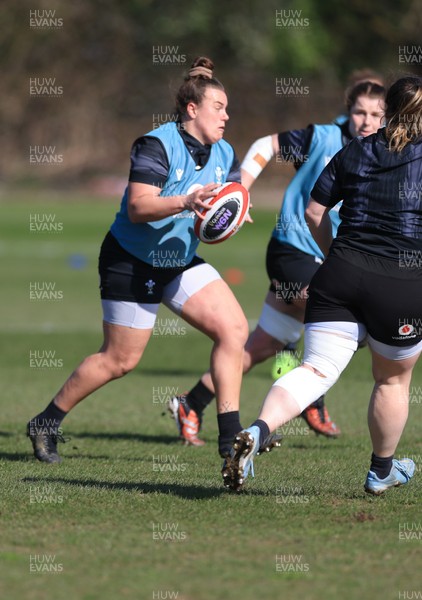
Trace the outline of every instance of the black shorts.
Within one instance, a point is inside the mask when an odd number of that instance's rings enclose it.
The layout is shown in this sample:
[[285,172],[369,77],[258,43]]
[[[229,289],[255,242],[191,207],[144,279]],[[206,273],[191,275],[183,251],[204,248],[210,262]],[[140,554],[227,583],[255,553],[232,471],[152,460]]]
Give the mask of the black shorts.
[[142,261],[122,248],[112,234],[108,232],[102,244],[99,259],[99,267],[101,298],[107,300],[116,300],[152,304],[160,303],[163,296],[163,288],[184,271],[205,262],[202,258],[195,256],[191,262],[183,267],[171,268],[156,267]]
[[336,248],[335,253],[331,253],[313,278],[308,290],[309,296],[306,309],[305,323],[314,322],[342,321],[363,323],[371,336],[376,340],[388,345],[402,347],[415,345],[422,340],[422,269],[403,269],[394,261],[361,253],[353,250]]
[[275,238],[271,238],[267,248],[266,259],[266,268],[271,284],[269,289],[283,299],[287,304],[291,304],[294,293],[308,286],[312,278],[322,263],[322,260],[301,251],[289,245],[278,242]]

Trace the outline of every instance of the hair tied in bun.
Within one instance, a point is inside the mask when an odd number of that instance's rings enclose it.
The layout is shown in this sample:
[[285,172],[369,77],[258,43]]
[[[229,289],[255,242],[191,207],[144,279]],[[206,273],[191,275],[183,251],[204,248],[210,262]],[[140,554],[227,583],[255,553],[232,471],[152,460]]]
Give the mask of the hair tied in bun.
[[213,75],[213,71],[211,69],[201,66],[197,66],[192,68],[188,71],[189,77],[193,77],[202,76],[208,79],[212,79]]

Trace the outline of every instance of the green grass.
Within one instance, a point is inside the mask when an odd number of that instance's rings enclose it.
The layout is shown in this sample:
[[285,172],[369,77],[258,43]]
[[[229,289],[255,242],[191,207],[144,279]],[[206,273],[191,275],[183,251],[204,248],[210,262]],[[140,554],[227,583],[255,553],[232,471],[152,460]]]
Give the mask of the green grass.
[[[256,460],[256,479],[248,482],[246,492],[236,496],[222,489],[216,443],[217,431],[214,405],[208,409],[202,434],[208,445],[195,449],[179,446],[173,421],[163,415],[163,398],[170,389],[180,392],[192,385],[207,366],[211,342],[181,322],[179,335],[154,336],[140,365],[128,376],[103,388],[76,408],[64,423],[65,435],[72,438],[60,449],[65,462],[53,468],[35,462],[24,434],[26,421],[44,406],[77,363],[101,344],[101,318],[96,267],[99,246],[118,204],[70,197],[64,202],[52,196],[47,199],[9,196],[2,204],[1,242],[2,270],[0,331],[1,335],[2,418],[0,424],[0,470],[1,476],[0,597],[13,600],[64,599],[69,600],[177,598],[183,600],[295,598],[318,599],[396,599],[422,591],[421,540],[399,540],[399,527],[421,525],[421,478],[418,472],[411,484],[376,499],[362,492],[371,450],[366,424],[366,407],[372,384],[368,351],[360,351],[330,394],[326,403],[344,434],[336,441],[316,437],[298,420],[293,433],[284,439],[282,448]],[[224,273],[230,266],[243,270],[244,283],[233,287],[252,325],[257,319],[267,285],[264,263],[265,248],[276,212],[255,210],[255,224],[222,246],[203,248],[201,254]],[[244,380],[242,395],[242,422],[249,425],[271,383],[269,362],[254,369]],[[420,468],[422,453],[420,430],[422,403],[419,390],[414,396],[410,418],[397,455],[411,454]],[[64,230],[56,233],[30,233],[29,214],[54,214]],[[56,301],[29,301],[30,282],[53,282],[64,298]],[[29,366],[30,351],[53,351],[63,368],[36,369]],[[50,559],[56,572],[30,572],[30,558],[38,557],[42,568]],[[298,571],[276,571],[276,555],[281,560],[299,560]],[[87,257],[84,269],[70,268],[68,259],[75,254]],[[422,367],[416,366],[413,387],[422,389]],[[174,318],[163,309],[160,318]]]

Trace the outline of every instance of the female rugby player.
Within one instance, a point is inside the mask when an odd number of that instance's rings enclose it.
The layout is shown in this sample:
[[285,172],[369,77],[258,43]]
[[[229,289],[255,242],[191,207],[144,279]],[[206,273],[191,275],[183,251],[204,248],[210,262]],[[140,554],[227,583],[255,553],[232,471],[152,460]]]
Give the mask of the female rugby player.
[[27,431],[38,459],[48,463],[60,462],[57,446],[60,425],[67,413],[86,397],[105,384],[128,373],[137,365],[151,336],[160,302],[212,339],[211,371],[216,388],[220,436],[233,436],[240,430],[239,405],[243,349],[248,333],[247,321],[234,295],[215,269],[195,254],[199,241],[193,233],[194,217],[200,209],[208,208],[205,200],[217,194],[216,189],[226,181],[240,181],[240,168],[234,150],[223,138],[227,120],[227,97],[222,83],[214,77],[212,60],[201,57],[195,60],[175,99],[179,122],[166,124],[137,139],[132,148],[129,182],[115,220],[102,245],[99,260],[100,284],[103,314],[104,341],[98,352],[87,357],[70,376],[45,410],[28,422]]
[[[353,356],[360,339],[367,337],[372,356],[372,366],[375,383],[369,404],[368,423],[373,449],[370,467],[364,486],[366,492],[378,495],[392,487],[406,484],[414,474],[415,465],[411,459],[393,459],[408,417],[409,389],[413,369],[422,351],[421,306],[422,290],[422,208],[420,183],[422,179],[422,77],[405,77],[395,82],[388,91],[386,98],[386,126],[371,136],[357,138],[338,153],[320,175],[311,193],[306,218],[315,240],[327,258],[311,281],[305,319],[305,350],[303,364],[276,381],[264,401],[258,420],[236,437],[230,457],[224,463],[223,476],[226,487],[239,490],[249,472],[261,438],[293,418],[334,384]],[[343,203],[340,210],[341,224],[333,242],[330,211],[341,199]]]
[[[319,174],[336,152],[357,136],[365,137],[377,131],[383,119],[385,90],[378,82],[360,81],[349,89],[346,96],[348,118],[328,125],[311,125],[304,129],[269,135],[254,142],[241,165],[242,184],[249,189],[268,162],[276,155],[283,160],[293,162],[297,172],[285,192],[279,216],[267,249],[266,266],[271,285],[266,297],[256,329],[251,333],[245,346],[243,372],[247,373],[253,366],[275,355],[286,347],[294,347],[302,334],[308,284],[325,257],[313,238],[305,221],[304,214],[311,190]],[[193,445],[200,445],[204,443],[198,436],[203,410],[214,397],[214,388],[211,375],[208,371],[186,395],[175,397],[170,401],[170,409],[177,422],[183,439]],[[313,430],[328,437],[339,436],[339,430],[330,418],[322,396],[303,411],[302,415]],[[232,440],[219,438],[220,455],[225,456],[231,447]],[[334,236],[339,222],[337,206],[331,212]]]

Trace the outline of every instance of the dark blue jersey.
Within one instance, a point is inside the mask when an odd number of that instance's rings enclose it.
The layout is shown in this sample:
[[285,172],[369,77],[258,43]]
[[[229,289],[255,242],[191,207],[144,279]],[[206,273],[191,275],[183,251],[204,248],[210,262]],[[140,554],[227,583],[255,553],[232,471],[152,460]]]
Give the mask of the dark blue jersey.
[[306,161],[313,134],[313,126],[309,125],[307,128],[298,130],[293,130],[282,132],[278,134],[279,150],[278,158],[283,161],[290,163],[297,169]]
[[324,206],[333,208],[340,200],[344,200],[340,212],[341,222],[336,238],[333,243],[333,249],[342,247],[351,248],[367,254],[371,254],[399,260],[403,251],[422,251],[422,142],[408,144],[401,152],[389,151],[384,129],[380,129],[377,133],[363,138],[357,138],[337,153],[321,174],[311,193],[312,198]]

